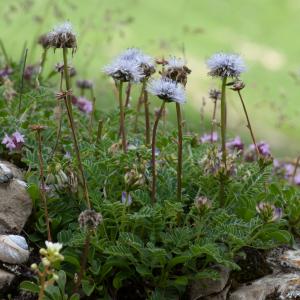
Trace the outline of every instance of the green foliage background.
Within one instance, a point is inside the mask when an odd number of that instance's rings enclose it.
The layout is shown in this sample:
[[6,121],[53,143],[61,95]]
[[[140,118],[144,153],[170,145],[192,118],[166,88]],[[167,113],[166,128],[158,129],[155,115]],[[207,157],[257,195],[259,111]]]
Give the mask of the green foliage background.
[[[238,52],[245,58],[249,71],[243,76],[247,85],[245,96],[258,138],[263,139],[270,143],[276,155],[283,156],[297,156],[300,144],[299,139],[298,100],[300,88],[289,74],[291,72],[299,73],[300,63],[300,43],[296,36],[299,24],[300,1],[296,0],[243,0],[121,0],[88,0],[84,1],[72,0],[1,0],[0,5],[0,13],[1,37],[10,56],[19,56],[26,40],[29,51],[29,62],[34,63],[40,56],[40,49],[33,44],[38,35],[47,31],[58,22],[68,19],[73,23],[78,34],[79,46],[73,62],[80,72],[80,76],[94,79],[97,84],[97,98],[101,107],[109,108],[114,104],[112,92],[107,85],[108,80],[101,74],[101,67],[123,48],[134,46],[141,47],[150,54],[158,56],[173,54],[185,56],[192,71],[188,85],[189,103],[186,107],[186,117],[191,128],[196,129],[200,128],[199,113],[203,97],[207,95],[207,90],[218,84],[206,77],[205,59],[214,52],[222,50]],[[229,97],[229,126],[249,141],[241,108],[236,95],[232,93]],[[204,107],[208,116],[212,110],[209,103]],[[55,58],[51,58],[53,64],[60,60],[58,53]],[[158,100],[153,100],[155,107]]]

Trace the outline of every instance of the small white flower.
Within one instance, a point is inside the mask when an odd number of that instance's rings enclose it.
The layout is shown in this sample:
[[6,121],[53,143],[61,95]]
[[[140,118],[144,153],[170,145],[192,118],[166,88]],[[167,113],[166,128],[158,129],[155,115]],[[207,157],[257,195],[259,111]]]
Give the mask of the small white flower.
[[166,101],[171,102],[176,102],[180,104],[184,104],[186,102],[185,97],[185,91],[183,85],[172,80],[168,78],[161,78],[159,79],[154,79],[149,82],[147,87],[147,91],[152,94]]
[[49,241],[45,241],[45,245],[46,245],[48,251],[50,251],[54,253],[59,253],[63,246],[61,243],[53,243]]

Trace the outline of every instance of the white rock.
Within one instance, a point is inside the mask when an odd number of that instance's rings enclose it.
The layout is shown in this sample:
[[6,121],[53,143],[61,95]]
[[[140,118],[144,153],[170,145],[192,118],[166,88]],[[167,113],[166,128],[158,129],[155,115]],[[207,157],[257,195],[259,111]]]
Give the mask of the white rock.
[[0,269],[0,289],[4,288],[6,286],[10,285],[10,284],[15,277],[16,276],[6,271]]
[[0,235],[0,261],[12,264],[19,264],[23,263],[27,261],[29,257],[29,253],[28,246],[25,239],[21,236],[15,235]]

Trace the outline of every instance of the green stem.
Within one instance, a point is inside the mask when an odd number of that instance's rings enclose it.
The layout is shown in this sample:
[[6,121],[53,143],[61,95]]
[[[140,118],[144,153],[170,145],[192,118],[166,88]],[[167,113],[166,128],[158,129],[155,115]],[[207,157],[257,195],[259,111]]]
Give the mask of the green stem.
[[121,80],[119,83],[119,100],[120,118],[120,129],[122,141],[122,147],[125,154],[127,151],[127,145],[125,127],[125,117],[124,110],[122,93],[123,83]]
[[3,55],[5,59],[6,65],[9,66],[10,66],[10,61],[7,54],[5,47],[2,40],[0,38],[0,47]]
[[22,98],[24,83],[24,75],[26,64],[27,56],[28,52],[28,48],[26,48],[25,51],[24,56],[23,65],[20,81],[19,99],[18,113],[20,114],[22,102]]
[[92,140],[93,120],[94,122],[95,113],[95,109],[96,99],[94,95],[93,88],[91,90],[92,106],[92,111],[90,115],[89,128],[89,133]]
[[[90,210],[91,206],[89,198],[88,189],[84,173],[80,155],[80,151],[77,139],[75,126],[73,117],[71,99],[70,94],[67,94],[67,97],[65,98],[65,102],[67,110],[73,141],[79,169],[81,176],[83,187],[83,191],[84,197],[86,201],[87,206]],[[64,70],[64,71],[66,86],[68,92],[71,88],[69,73],[68,68],[67,52],[67,48],[63,48]]]
[[[221,124],[222,154],[222,161],[224,166],[225,172],[226,174],[227,170],[227,165],[226,144],[226,125],[227,121],[226,94],[226,87],[227,77],[224,77],[222,81],[222,85],[221,106]],[[223,174],[222,176],[221,174],[220,183],[220,203],[221,207],[223,207],[225,203],[225,183],[226,179]]]
[[103,120],[101,120],[103,119],[99,120],[97,133],[96,144],[100,143],[98,142],[101,141],[102,135],[103,124]]
[[163,111],[165,107],[165,102],[164,99],[160,109],[158,113],[153,127],[152,140],[152,158],[151,162],[152,168],[152,183],[151,196],[152,204],[154,204],[156,200],[156,162],[155,158],[156,142],[156,136],[158,124]]
[[178,127],[178,157],[177,176],[177,200],[180,201],[181,201],[182,195],[181,191],[182,189],[182,118],[180,104],[176,102],[177,123]]

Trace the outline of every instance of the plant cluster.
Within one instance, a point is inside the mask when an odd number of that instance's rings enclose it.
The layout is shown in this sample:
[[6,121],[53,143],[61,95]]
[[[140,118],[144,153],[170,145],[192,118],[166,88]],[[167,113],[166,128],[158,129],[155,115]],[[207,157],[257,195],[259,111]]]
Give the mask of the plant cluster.
[[[283,244],[293,244],[293,235],[299,235],[300,211],[300,192],[294,184],[299,160],[294,165],[274,162],[267,144],[256,142],[241,92],[245,85],[239,77],[246,67],[240,56],[222,53],[214,55],[208,60],[209,75],[220,78],[221,88],[210,91],[209,95],[214,104],[210,133],[190,133],[185,130],[181,107],[186,101],[186,91],[190,70],[183,59],[172,57],[155,60],[138,49],[127,49],[102,70],[113,79],[119,108],[107,113],[97,101],[93,82],[81,78],[72,89],[74,73],[68,63],[68,49],[76,56],[77,38],[70,23],[64,23],[40,39],[43,50],[42,59],[35,73],[22,60],[19,65],[6,58],[0,72],[1,158],[9,159],[24,169],[29,193],[35,206],[27,227],[30,241],[40,247],[47,246],[40,250],[41,261],[31,266],[32,278],[22,283],[20,288],[39,294],[39,299],[76,299],[87,297],[95,299],[183,299],[188,296],[190,284],[205,278],[218,279],[217,265],[222,265],[231,270],[239,270],[237,259],[246,247],[266,250]],[[247,124],[253,141],[248,150],[239,137],[227,141],[226,91],[229,87],[236,91],[244,110]],[[63,64],[58,64],[50,82],[42,73],[50,47],[62,53]],[[177,127],[165,122],[160,126],[160,118],[166,119],[166,105],[176,105]],[[132,89],[140,90],[140,95],[133,109]],[[158,110],[151,111],[150,100],[162,104]],[[221,127],[221,148],[217,142],[218,136],[216,130]],[[220,123],[217,109],[220,103]],[[144,122],[139,121],[143,114]]]

